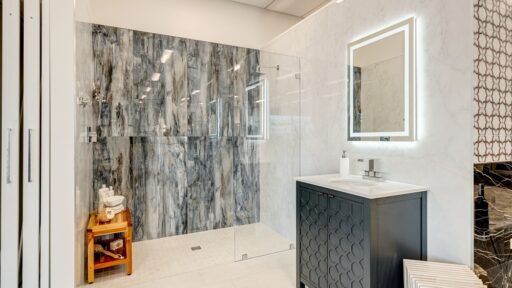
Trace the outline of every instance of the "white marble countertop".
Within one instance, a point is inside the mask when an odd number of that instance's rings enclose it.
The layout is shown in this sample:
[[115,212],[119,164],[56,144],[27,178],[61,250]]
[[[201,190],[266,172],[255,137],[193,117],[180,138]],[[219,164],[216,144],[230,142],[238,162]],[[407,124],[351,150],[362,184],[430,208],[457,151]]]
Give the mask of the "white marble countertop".
[[296,181],[326,188],[369,199],[374,199],[401,195],[429,191],[429,187],[389,181],[383,181],[381,182],[363,179],[362,176],[357,176],[353,175],[341,178],[338,174],[331,174],[327,175],[323,175],[299,177],[295,178]]

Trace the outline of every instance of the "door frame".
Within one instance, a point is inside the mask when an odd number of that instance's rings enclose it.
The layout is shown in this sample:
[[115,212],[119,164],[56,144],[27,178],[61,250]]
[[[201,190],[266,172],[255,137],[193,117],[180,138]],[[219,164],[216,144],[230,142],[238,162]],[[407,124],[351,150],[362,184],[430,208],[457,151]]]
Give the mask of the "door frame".
[[42,260],[41,274],[42,278],[49,274],[49,279],[42,279],[42,287],[75,287],[75,183],[75,112],[76,108],[75,85],[75,49],[74,45],[75,33],[74,1],[64,0],[42,0],[42,7],[43,14],[42,23],[42,96],[42,169],[42,195],[41,208],[43,213],[41,230],[43,235],[41,256]]
[[41,13],[40,0],[23,0],[23,7],[23,85],[23,132],[22,137],[23,141],[22,188],[22,240],[22,286],[29,288],[39,288],[40,268],[40,139],[40,121],[41,77],[40,44],[41,28],[40,17]]

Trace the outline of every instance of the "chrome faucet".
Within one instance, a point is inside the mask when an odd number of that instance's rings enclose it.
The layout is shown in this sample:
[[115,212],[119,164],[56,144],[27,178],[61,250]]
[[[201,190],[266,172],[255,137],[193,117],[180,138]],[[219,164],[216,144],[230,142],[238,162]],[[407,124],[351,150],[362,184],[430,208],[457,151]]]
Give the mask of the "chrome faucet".
[[362,163],[367,161],[368,162],[367,167],[364,171],[363,169],[363,176],[362,174],[363,179],[371,180],[376,181],[382,181],[386,180],[382,177],[376,175],[381,174],[381,172],[375,171],[375,159],[358,159],[357,161]]

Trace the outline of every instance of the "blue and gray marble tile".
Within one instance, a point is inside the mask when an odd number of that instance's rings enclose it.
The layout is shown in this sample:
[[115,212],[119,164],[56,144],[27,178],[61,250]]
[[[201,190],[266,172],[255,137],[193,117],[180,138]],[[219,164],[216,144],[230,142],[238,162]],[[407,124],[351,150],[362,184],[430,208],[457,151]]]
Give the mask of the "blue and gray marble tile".
[[99,136],[98,142],[93,144],[93,196],[102,184],[113,186],[117,193],[127,197],[127,205],[132,210],[134,240],[145,240],[258,222],[260,205],[259,194],[259,142],[245,138],[246,112],[244,101],[247,86],[261,78],[258,72],[259,51],[255,50],[118,28],[90,24],[94,64],[92,89],[90,115],[78,115],[89,119]]

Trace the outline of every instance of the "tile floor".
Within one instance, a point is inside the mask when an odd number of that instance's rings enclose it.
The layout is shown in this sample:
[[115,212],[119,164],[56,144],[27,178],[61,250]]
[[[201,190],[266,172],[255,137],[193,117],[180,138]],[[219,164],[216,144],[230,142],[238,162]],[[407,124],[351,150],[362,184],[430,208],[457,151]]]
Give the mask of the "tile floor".
[[[258,287],[295,288],[295,250],[290,250],[290,242],[263,224],[258,223],[234,228],[228,228],[133,243],[133,273],[130,277],[125,274],[124,267],[97,271],[94,284],[82,286],[91,288],[102,287],[121,287],[138,288],[161,287],[191,288],[195,287],[216,288],[243,288]],[[242,258],[242,254],[248,254],[250,259],[245,261],[237,261]],[[202,250],[192,251],[193,246],[201,246]],[[258,257],[269,253],[274,253],[267,256]]]
[[243,259],[242,257],[245,253],[249,258],[253,258],[271,253],[293,249],[292,243],[269,227],[260,223],[245,225],[234,228],[235,250],[235,260],[239,261]]

